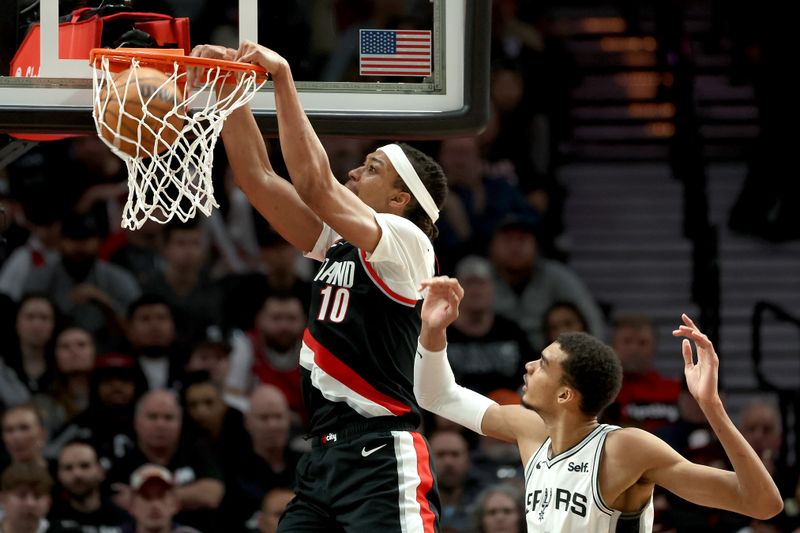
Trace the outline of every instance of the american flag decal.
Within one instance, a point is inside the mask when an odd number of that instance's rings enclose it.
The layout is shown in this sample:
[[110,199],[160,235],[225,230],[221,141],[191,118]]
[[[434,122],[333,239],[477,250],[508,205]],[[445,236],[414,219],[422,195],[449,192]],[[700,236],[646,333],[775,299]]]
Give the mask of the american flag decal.
[[359,59],[360,76],[430,76],[432,71],[431,62],[431,52],[432,48],[431,31],[427,30],[383,30],[361,29],[360,34]]

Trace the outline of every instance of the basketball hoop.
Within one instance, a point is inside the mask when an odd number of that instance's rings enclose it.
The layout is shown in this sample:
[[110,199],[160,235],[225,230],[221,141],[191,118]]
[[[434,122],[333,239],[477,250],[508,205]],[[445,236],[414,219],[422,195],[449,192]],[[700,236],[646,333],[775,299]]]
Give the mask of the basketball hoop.
[[[121,222],[122,228],[139,229],[148,219],[164,224],[176,216],[183,222],[195,216],[198,209],[208,217],[217,205],[211,175],[214,148],[221,132],[224,120],[236,109],[246,104],[265,83],[266,73],[263,68],[249,64],[181,55],[183,50],[92,49],[89,60],[93,68],[93,114],[98,135],[109,148],[127,164],[129,191]],[[166,75],[155,83],[152,77],[142,73],[148,69],[156,69]],[[193,86],[186,82],[190,72]]]

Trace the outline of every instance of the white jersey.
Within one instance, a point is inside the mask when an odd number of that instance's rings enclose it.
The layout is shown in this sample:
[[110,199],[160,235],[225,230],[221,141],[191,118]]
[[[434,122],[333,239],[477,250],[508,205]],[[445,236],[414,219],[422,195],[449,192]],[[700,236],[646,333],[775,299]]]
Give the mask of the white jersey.
[[525,503],[528,533],[609,532],[631,532],[648,533],[652,532],[653,516],[652,496],[646,507],[637,513],[624,513],[612,509],[602,500],[598,480],[600,460],[606,436],[620,427],[601,424],[579,443],[555,457],[550,457],[551,439],[547,439],[528,462],[525,469],[526,496]]

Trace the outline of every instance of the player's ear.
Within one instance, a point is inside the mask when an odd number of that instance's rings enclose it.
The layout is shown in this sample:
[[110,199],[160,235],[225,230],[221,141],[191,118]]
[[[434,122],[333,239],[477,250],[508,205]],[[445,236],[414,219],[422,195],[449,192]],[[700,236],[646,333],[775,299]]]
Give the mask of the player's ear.
[[403,191],[396,191],[390,199],[390,206],[398,209],[404,212],[406,208],[411,200],[411,196],[410,193]]
[[576,399],[576,392],[570,387],[566,386],[562,386],[559,390],[557,398],[557,401],[562,404],[567,403]]

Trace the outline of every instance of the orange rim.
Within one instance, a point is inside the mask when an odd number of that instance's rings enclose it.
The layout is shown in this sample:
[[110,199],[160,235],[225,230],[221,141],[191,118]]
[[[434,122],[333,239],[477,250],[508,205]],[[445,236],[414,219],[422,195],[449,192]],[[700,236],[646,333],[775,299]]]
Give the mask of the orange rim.
[[162,70],[168,73],[173,71],[175,62],[179,64],[182,69],[189,67],[210,68],[219,68],[224,71],[235,72],[255,72],[259,79],[266,79],[268,73],[262,66],[239,62],[183,55],[183,49],[153,51],[149,49],[137,49],[133,48],[125,49],[94,48],[90,52],[89,63],[94,65],[97,59],[107,58],[109,62],[109,69],[113,72],[119,72],[130,68],[132,59],[137,59],[142,66],[150,67]]

